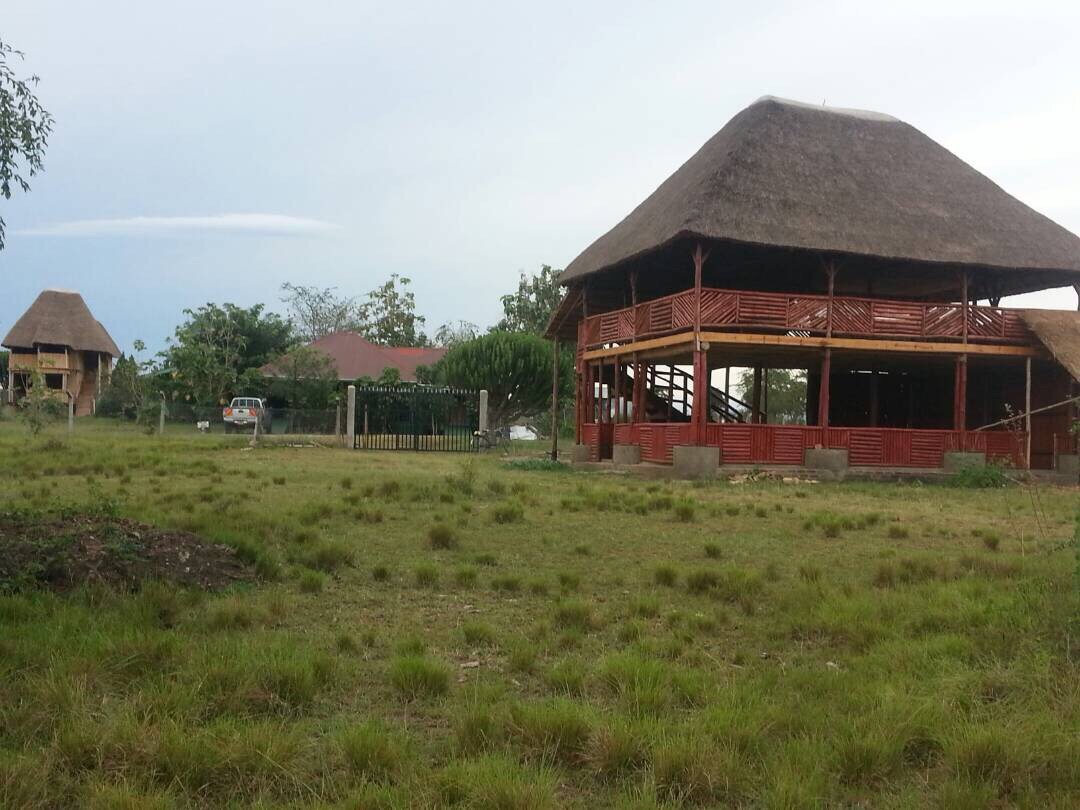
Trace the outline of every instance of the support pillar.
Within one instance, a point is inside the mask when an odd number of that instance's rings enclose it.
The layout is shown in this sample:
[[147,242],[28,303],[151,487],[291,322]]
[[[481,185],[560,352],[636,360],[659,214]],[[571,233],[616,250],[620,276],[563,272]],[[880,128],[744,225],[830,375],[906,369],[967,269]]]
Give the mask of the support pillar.
[[879,377],[877,371],[872,371],[869,378],[869,384],[870,388],[869,395],[869,422],[871,427],[878,427],[879,419]]
[[6,397],[8,404],[14,404],[14,371],[10,364],[13,363],[13,355],[9,355],[9,365],[7,377],[7,386]]
[[697,348],[694,352],[693,375],[694,373],[692,421],[693,425],[692,438],[693,443],[697,445],[706,445],[706,427],[708,416],[709,385],[707,355],[699,343]]
[[755,365],[753,369],[753,376],[751,401],[752,415],[751,422],[755,424],[760,423],[762,370],[759,365]]
[[[955,385],[954,394],[954,431],[966,431],[967,368],[967,354],[957,355],[956,360],[954,378]],[[966,448],[966,439],[962,444]]]
[[1030,470],[1031,464],[1031,450],[1032,438],[1031,434],[1032,426],[1031,412],[1032,408],[1032,360],[1029,355],[1025,360],[1025,430],[1027,434],[1025,444],[1025,468]]
[[356,435],[356,385],[349,385],[347,389],[346,433],[347,448],[354,449],[356,445],[355,441]]
[[558,461],[559,395],[559,342],[557,336],[552,342],[553,350],[552,383],[551,446],[550,457],[552,461]]
[[830,387],[831,365],[831,349],[825,348],[821,365],[818,401],[818,425],[826,430],[829,426],[829,409]]
[[643,365],[639,360],[637,354],[635,354],[632,361],[634,372],[633,386],[631,404],[631,423],[641,422],[642,408],[642,404],[644,396],[644,372]]

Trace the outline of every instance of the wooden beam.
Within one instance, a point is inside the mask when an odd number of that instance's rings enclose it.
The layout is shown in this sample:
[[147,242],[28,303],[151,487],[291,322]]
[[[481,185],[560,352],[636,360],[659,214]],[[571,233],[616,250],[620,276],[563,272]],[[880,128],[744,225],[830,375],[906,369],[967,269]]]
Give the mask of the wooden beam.
[[966,406],[967,384],[967,356],[962,354],[955,359],[954,384],[954,431],[966,431]]
[[1032,373],[1032,361],[1029,356],[1025,361],[1025,429],[1027,434],[1025,450],[1025,468],[1030,470],[1031,454],[1031,438],[1032,423],[1031,419]]
[[552,404],[551,427],[552,440],[550,457],[552,461],[558,461],[558,411],[559,405],[558,401],[559,387],[559,340],[556,336],[552,342],[553,352],[552,381]]
[[820,373],[820,377],[818,401],[818,426],[828,429],[829,425],[829,409],[831,362],[831,349],[826,348],[823,354]]

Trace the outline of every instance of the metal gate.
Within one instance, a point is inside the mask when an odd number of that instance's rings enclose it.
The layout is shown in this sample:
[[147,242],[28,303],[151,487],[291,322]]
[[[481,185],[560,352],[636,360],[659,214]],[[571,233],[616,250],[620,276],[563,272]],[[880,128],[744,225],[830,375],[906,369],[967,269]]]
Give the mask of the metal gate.
[[479,392],[460,389],[416,386],[368,386],[356,388],[355,425],[356,445],[358,449],[470,452],[477,450],[474,435],[479,426]]

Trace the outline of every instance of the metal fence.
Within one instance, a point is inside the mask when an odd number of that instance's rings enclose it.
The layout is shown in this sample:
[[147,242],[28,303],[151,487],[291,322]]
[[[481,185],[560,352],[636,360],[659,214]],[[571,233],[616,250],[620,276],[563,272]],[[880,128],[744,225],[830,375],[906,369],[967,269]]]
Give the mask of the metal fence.
[[474,435],[479,426],[479,392],[460,389],[404,386],[367,386],[357,388],[355,414],[356,447],[360,449],[460,452],[476,451]]
[[[344,409],[306,409],[270,408],[267,427],[259,429],[271,434],[294,435],[345,435],[345,418]],[[195,407],[181,403],[167,403],[166,408],[166,422],[173,431],[178,427],[189,428],[193,432],[220,434],[226,433],[222,407]]]

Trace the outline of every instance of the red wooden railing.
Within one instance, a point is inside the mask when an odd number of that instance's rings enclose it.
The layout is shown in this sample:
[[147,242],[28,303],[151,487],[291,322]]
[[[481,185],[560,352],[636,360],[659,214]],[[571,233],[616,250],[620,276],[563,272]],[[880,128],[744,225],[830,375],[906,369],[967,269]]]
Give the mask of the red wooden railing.
[[[851,466],[907,467],[933,469],[943,467],[944,453],[958,451],[985,452],[988,459],[1003,460],[1018,468],[1024,467],[1027,434],[1013,431],[968,431],[877,428],[823,428],[811,426],[726,423],[709,423],[706,429],[706,445],[721,447],[723,462],[727,464],[769,464],[802,466],[806,448],[823,447],[847,449]],[[624,423],[614,425],[614,443],[640,445],[642,461],[671,464],[674,446],[690,444],[690,423]]]
[[[963,305],[951,303],[927,303],[851,297],[833,297],[831,308],[829,296],[727,290],[703,288],[701,292],[701,323],[703,329],[717,330],[746,328],[823,335],[831,329],[833,335],[910,339],[962,340],[964,336]],[[582,337],[587,348],[693,330],[696,304],[695,290],[685,291],[583,319]],[[1023,343],[1031,337],[1017,310],[985,306],[968,307],[967,337],[971,341],[1001,343]]]

